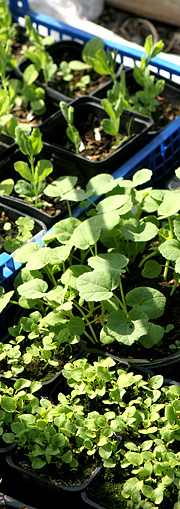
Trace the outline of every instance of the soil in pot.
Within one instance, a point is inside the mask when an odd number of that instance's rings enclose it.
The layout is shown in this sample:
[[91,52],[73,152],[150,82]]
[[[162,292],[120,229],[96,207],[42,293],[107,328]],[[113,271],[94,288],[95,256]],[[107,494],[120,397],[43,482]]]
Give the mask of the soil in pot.
[[[105,126],[106,132],[102,127],[101,122],[110,121],[106,112],[99,99],[86,96],[73,101],[67,106],[64,102],[61,106],[62,110],[55,114],[49,123],[48,129],[44,135],[44,140],[49,143],[52,143],[53,150],[64,160],[70,160],[85,174],[91,173],[88,178],[98,173],[106,171],[111,173],[115,170],[129,158],[129,154],[132,155],[145,145],[148,131],[154,122],[148,117],[124,109],[118,121],[120,125],[115,135],[115,130],[111,136]],[[73,108],[74,119],[73,126],[79,134],[78,149],[76,152],[75,146],[69,138],[67,134],[67,128],[66,115],[69,115],[69,108]]]
[[[72,80],[63,79],[63,76],[58,76],[58,71],[53,80],[49,81],[47,85],[45,84],[42,71],[39,75],[37,82],[41,85],[46,88],[48,94],[54,96],[58,100],[62,96],[66,100],[74,99],[83,95],[93,94],[97,90],[101,90],[102,96],[106,97],[106,88],[112,81],[109,75],[100,75],[92,69],[87,71],[86,69],[84,70],[76,70],[72,72]],[[73,40],[68,41],[62,40],[52,45],[48,50],[48,52],[51,56],[55,64],[59,67],[62,61],[68,63],[73,60],[77,60],[82,62],[82,53],[83,45]],[[17,74],[22,77],[22,74],[27,66],[30,64],[30,60],[25,60],[17,67]],[[85,86],[81,86],[81,79],[88,74],[91,80]],[[117,76],[119,76],[120,70],[120,65],[117,63],[115,71]]]
[[[127,500],[121,496],[123,484],[127,479],[127,471],[125,476],[124,469],[119,469],[121,467],[117,466],[111,469],[107,469],[102,467],[98,474],[91,484],[86,489],[81,495],[83,500],[89,507],[93,507],[99,509],[127,509]],[[161,509],[169,509],[169,507],[174,507],[174,505],[177,500],[177,496],[174,496],[174,501],[172,498],[166,497],[160,505]]]
[[11,49],[12,57],[18,62],[23,58],[24,54],[24,50],[28,49],[31,44],[26,34],[26,30],[24,27],[17,25],[16,28],[15,33],[15,37],[12,39],[11,44]]

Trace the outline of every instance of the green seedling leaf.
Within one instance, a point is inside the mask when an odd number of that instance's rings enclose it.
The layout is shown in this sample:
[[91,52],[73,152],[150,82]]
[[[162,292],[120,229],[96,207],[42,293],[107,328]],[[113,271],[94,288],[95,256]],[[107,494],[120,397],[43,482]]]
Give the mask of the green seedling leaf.
[[154,345],[159,343],[163,337],[164,335],[164,328],[159,325],[153,324],[154,323],[149,323],[148,331],[147,335],[146,335],[141,338],[140,339],[140,343],[146,348],[152,348]]
[[71,217],[68,218],[63,220],[62,220],[54,225],[53,230],[53,232],[55,236],[60,243],[64,244],[68,243],[73,245],[73,243],[71,240],[73,233],[80,224],[81,224],[79,219]]
[[53,166],[51,162],[46,160],[39,160],[36,166],[35,171],[35,172],[37,176],[37,182],[46,179],[47,176],[52,173],[53,169]]
[[81,202],[86,199],[86,194],[84,190],[82,189],[73,189],[67,193],[66,194],[61,200],[65,199],[69,201],[77,202]]
[[165,194],[163,201],[159,207],[158,210],[158,215],[160,219],[163,219],[176,214],[179,212],[180,208],[180,191],[175,191],[177,192],[173,194],[173,201],[171,191],[170,191]]
[[47,186],[44,190],[44,192],[47,196],[51,196],[55,197],[59,196],[60,197],[64,197],[64,199],[66,199],[65,195],[76,185],[77,181],[77,177],[71,176],[62,176],[64,177],[60,177]]
[[6,293],[5,294],[4,288],[0,286],[0,313],[4,310],[11,299],[12,295],[13,297],[14,291],[15,290],[10,291]]
[[19,263],[26,263],[34,253],[36,253],[41,247],[38,243],[32,242],[21,247],[21,248],[15,255],[15,261]]
[[145,264],[143,269],[142,272],[143,277],[146,277],[150,279],[153,279],[159,276],[160,274],[162,269],[158,262],[154,260],[148,260]]
[[118,253],[107,253],[105,254],[101,254],[97,256],[91,257],[88,260],[88,264],[94,269],[99,270],[97,269],[102,269],[117,272],[117,274],[123,273],[125,272],[124,268],[128,263],[129,260],[125,256]]
[[71,242],[74,246],[79,248],[83,250],[87,249],[89,246],[95,244],[99,239],[101,231],[101,229],[100,225],[96,223],[96,218],[92,217],[79,224],[79,225],[74,231],[71,237]]
[[150,240],[156,236],[158,231],[158,229],[156,225],[150,222],[145,222],[137,225],[137,226],[130,223],[126,223],[121,229],[123,235],[126,239],[131,240],[135,242],[142,242]]
[[89,180],[86,186],[86,191],[87,195],[92,197],[95,196],[99,196],[102,194],[102,190],[103,188],[103,193],[106,193],[110,191],[114,186],[116,181],[114,179],[112,175],[108,174],[99,174]]
[[78,277],[86,272],[90,272],[91,271],[89,267],[80,264],[78,265],[73,265],[73,266],[68,268],[61,278],[62,283],[66,286],[74,289],[77,290],[77,281]]
[[180,243],[178,240],[174,239],[169,239],[159,245],[159,250],[163,257],[167,259],[168,260],[176,261],[180,256]]
[[34,181],[33,180],[31,171],[28,164],[22,161],[19,161],[14,164],[14,166],[15,170],[25,179],[30,182]]
[[117,341],[121,343],[125,344],[129,346],[141,337],[147,334],[148,328],[148,318],[146,314],[141,311],[133,310],[130,311],[128,317],[124,312],[119,310],[120,311],[115,311],[109,314],[107,326],[105,329],[110,336],[114,336]]
[[83,320],[79,317],[72,317],[69,322],[68,324],[68,328],[71,335],[78,335],[80,336],[84,334],[85,328]]
[[150,180],[152,175],[152,171],[148,169],[143,169],[138,171],[133,175],[132,181],[135,188],[136,187],[139,185],[142,185],[149,181]]
[[[129,200],[129,196],[123,195],[117,195],[115,196],[110,196],[100,201],[97,205],[96,210],[97,208],[98,213],[106,213],[109,211],[111,211],[119,209],[125,205]],[[131,208],[131,203],[130,206]]]
[[82,57],[85,62],[88,62],[88,57],[92,57],[96,55],[96,52],[100,49],[104,49],[104,43],[102,39],[97,37],[93,37],[86,43],[82,50]]
[[43,298],[48,289],[48,286],[46,282],[42,280],[38,279],[33,279],[33,280],[23,284],[18,287],[18,291],[19,295],[26,298],[27,299],[39,299]]
[[150,287],[139,287],[129,291],[126,295],[126,301],[129,306],[133,306],[135,309],[140,310],[147,314],[150,319],[158,318],[163,314],[166,302],[166,298],[162,293],[157,290]]
[[176,273],[180,274],[180,255],[179,258],[176,259],[175,266],[175,271]]
[[6,412],[10,413],[15,411],[16,409],[16,403],[14,399],[10,397],[6,396],[2,396],[1,399],[1,408]]
[[117,274],[107,272],[100,270],[96,270],[90,273],[86,273],[80,276],[77,281],[77,286],[80,296],[87,301],[93,301],[97,302],[98,301],[110,299],[113,296],[112,291],[118,286],[119,282],[119,277],[117,277]]
[[29,156],[34,156],[40,153],[43,147],[42,136],[42,134],[39,128],[34,128],[30,136],[27,135],[21,128],[22,127],[17,126],[15,132],[15,141],[19,147],[22,153]]
[[12,192],[14,187],[14,181],[11,178],[3,180],[0,184],[0,195],[9,195],[7,196],[11,195]]

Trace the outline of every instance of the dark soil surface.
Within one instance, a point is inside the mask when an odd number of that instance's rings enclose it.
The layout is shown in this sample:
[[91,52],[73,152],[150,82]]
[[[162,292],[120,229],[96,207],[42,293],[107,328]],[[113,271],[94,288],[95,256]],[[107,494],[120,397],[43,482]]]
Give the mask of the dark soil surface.
[[164,52],[169,53],[180,54],[180,31],[177,26],[167,24],[157,21],[139,17],[139,16],[105,4],[105,7],[102,13],[98,18],[94,20],[95,23],[100,25],[125,39],[130,42],[144,46],[145,38],[150,34],[152,34],[154,44],[161,39],[164,41]]

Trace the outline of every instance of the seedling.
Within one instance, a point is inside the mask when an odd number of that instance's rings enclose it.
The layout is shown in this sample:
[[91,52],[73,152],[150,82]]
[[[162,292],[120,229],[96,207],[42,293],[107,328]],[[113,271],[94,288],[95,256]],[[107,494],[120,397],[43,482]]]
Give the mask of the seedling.
[[105,112],[107,113],[110,118],[109,119],[105,118],[101,121],[101,125],[102,125],[104,131],[108,134],[112,136],[115,136],[116,140],[117,147],[114,148],[116,148],[121,144],[127,139],[127,136],[124,136],[124,137],[120,139],[119,135],[120,125],[120,118],[123,112],[124,108],[124,102],[122,96],[120,96],[115,106],[107,99],[102,99],[101,103],[104,108]]
[[15,223],[17,230],[16,236],[14,236],[14,233],[13,228],[11,223],[7,221],[4,225],[3,228],[5,231],[9,233],[9,236],[7,233],[5,240],[0,236],[0,248],[5,250],[5,251],[9,253],[13,253],[16,249],[18,249],[29,240],[32,238],[32,231],[34,227],[34,221],[28,217],[22,217],[20,216],[15,222]]
[[27,26],[26,32],[29,37],[30,41],[32,42],[32,46],[28,50],[24,50],[24,55],[33,62],[30,65],[27,72],[32,75],[32,83],[38,78],[40,72],[42,71],[43,73],[45,84],[47,85],[48,81],[53,79],[57,71],[57,65],[54,63],[52,58],[45,48],[52,44],[53,40],[52,35],[44,38],[40,36],[37,30],[33,26],[31,20],[29,16],[25,16],[26,28]]
[[42,138],[42,134],[38,128],[34,129],[29,137],[20,127],[17,127],[15,133],[15,140],[20,149],[23,154],[27,156],[28,162],[20,161],[16,162],[14,165],[15,170],[23,177],[23,180],[19,180],[15,185],[14,189],[20,196],[24,196],[31,201],[34,199],[34,203],[35,207],[38,207],[38,198],[41,193],[46,185],[46,179],[49,174],[53,171],[53,166],[50,161],[41,159],[35,165],[35,158],[41,151],[43,147]]
[[74,107],[72,106],[68,106],[65,101],[61,101],[60,104],[60,108],[63,115],[66,121],[68,126],[66,130],[67,135],[71,142],[74,144],[75,148],[76,154],[79,154],[79,150],[80,138],[78,130],[74,127]]
[[73,83],[74,76],[74,72],[77,71],[84,71],[90,69],[88,65],[83,62],[77,60],[73,60],[69,62],[63,61],[60,64],[60,69],[57,73],[57,76],[63,77],[61,78],[68,83],[68,93],[70,97],[73,97],[73,91],[77,88],[79,88],[84,94],[87,86],[90,82],[90,76],[89,74],[85,74],[75,83]]

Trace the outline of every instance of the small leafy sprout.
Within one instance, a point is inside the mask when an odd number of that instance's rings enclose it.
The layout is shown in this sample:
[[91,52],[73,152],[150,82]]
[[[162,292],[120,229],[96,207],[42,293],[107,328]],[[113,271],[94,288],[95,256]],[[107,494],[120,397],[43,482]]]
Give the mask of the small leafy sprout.
[[89,74],[85,74],[75,83],[73,83],[74,76],[74,72],[78,71],[82,71],[89,70],[90,66],[84,62],[76,60],[73,60],[69,62],[63,60],[60,64],[60,69],[57,73],[57,77],[58,76],[62,77],[63,80],[69,83],[68,92],[69,92],[69,96],[72,97],[73,95],[73,91],[74,89],[79,88],[84,94],[87,86],[90,82],[90,76]]
[[9,253],[13,253],[16,249],[18,249],[29,240],[32,238],[32,231],[34,227],[34,222],[31,218],[27,217],[22,217],[20,216],[15,222],[15,224],[17,228],[17,234],[15,238],[13,235],[13,230],[11,226],[11,223],[7,222],[4,226],[4,230],[9,231],[10,235],[5,238],[4,242],[3,243],[3,238],[0,237],[1,248],[3,247],[5,251]]
[[156,111],[157,106],[159,102],[157,98],[162,92],[164,89],[165,83],[164,79],[155,81],[155,76],[151,74],[151,72],[148,66],[151,59],[157,55],[163,50],[164,44],[162,40],[158,41],[154,46],[152,40],[152,34],[146,37],[144,48],[146,53],[142,56],[141,61],[140,68],[135,62],[134,64],[133,75],[135,80],[142,88],[142,90],[137,91],[134,97],[130,97],[130,102],[133,106],[133,109],[142,113],[146,115],[152,116],[152,113]]
[[104,131],[108,134],[112,136],[115,136],[117,145],[118,146],[122,143],[127,139],[127,136],[125,136],[120,140],[119,136],[120,124],[120,118],[124,109],[124,102],[122,98],[122,96],[120,96],[115,106],[106,98],[107,99],[102,99],[101,103],[104,108],[105,112],[107,113],[110,118],[108,119],[106,118],[101,121],[101,125],[102,125]]
[[67,135],[72,143],[74,144],[75,148],[76,154],[79,154],[79,150],[80,138],[78,130],[74,127],[74,107],[72,106],[68,106],[65,101],[60,101],[60,108],[63,115],[66,121],[68,126],[66,130]]
[[116,59],[118,52],[114,49],[112,53],[107,47],[107,53],[104,49],[104,43],[102,39],[96,37],[88,41],[84,47],[82,53],[82,57],[85,62],[90,66],[91,66],[96,73],[102,75],[109,75],[114,82],[116,79],[116,74],[115,70],[116,64]]
[[19,180],[15,185],[15,191],[21,196],[25,196],[27,200],[34,198],[35,202],[35,207],[38,207],[38,198],[41,193],[46,185],[46,179],[49,174],[53,172],[53,166],[50,161],[41,159],[35,165],[35,156],[39,154],[43,147],[42,134],[38,128],[34,128],[30,136],[29,136],[19,127],[17,127],[15,133],[15,140],[20,149],[22,153],[26,155],[28,160],[28,163],[21,161],[16,162],[14,165],[15,170],[23,177],[23,180]]
[[28,50],[24,50],[24,55],[33,62],[28,67],[28,71],[32,77],[32,82],[34,82],[38,77],[41,71],[43,72],[44,79],[46,86],[49,81],[53,79],[57,71],[57,65],[53,61],[53,60],[49,53],[45,49],[45,47],[52,44],[53,40],[52,35],[44,38],[40,36],[37,30],[33,26],[31,20],[29,16],[25,16],[26,25],[27,29],[26,32],[29,37],[30,41],[32,42],[32,46]]

